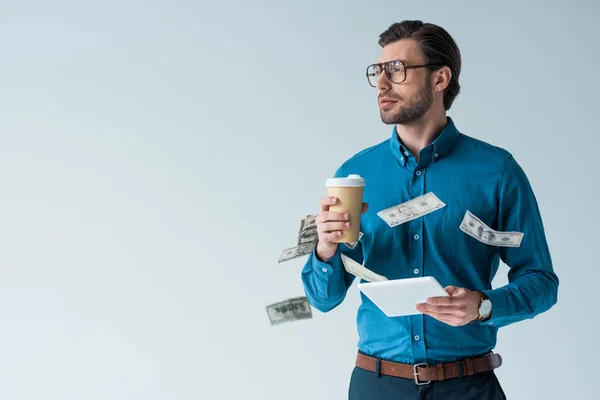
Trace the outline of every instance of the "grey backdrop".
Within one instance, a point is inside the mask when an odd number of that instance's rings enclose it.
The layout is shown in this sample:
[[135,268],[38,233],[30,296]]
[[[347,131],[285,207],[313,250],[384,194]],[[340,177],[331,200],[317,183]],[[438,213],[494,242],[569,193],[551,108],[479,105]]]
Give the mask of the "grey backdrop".
[[[462,91],[449,114],[462,132],[510,150],[528,174],[539,201],[557,273],[561,281],[558,304],[546,314],[500,330],[498,348],[506,363],[496,372],[510,399],[591,399],[596,397],[598,292],[598,133],[599,2],[590,1],[466,2],[364,1],[291,1],[215,2],[108,0],[91,2],[2,0],[0,8],[0,395],[4,399],[345,399],[356,348],[355,313],[360,301],[355,283],[343,304],[328,315],[314,311],[314,319],[271,328],[264,308],[268,303],[303,294],[299,273],[305,258],[277,265],[280,250],[294,245],[301,217],[318,211],[318,200],[325,195],[324,181],[351,155],[390,136],[391,128],[380,122],[374,90],[367,85],[363,70],[379,55],[377,36],[393,22],[414,18],[441,24],[455,37],[463,54]],[[506,266],[500,270],[494,285],[506,283]]]

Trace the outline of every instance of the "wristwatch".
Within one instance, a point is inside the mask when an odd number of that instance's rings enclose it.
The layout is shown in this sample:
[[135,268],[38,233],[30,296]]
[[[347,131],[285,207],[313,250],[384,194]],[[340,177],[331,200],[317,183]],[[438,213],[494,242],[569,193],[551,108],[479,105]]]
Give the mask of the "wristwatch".
[[491,301],[488,296],[483,293],[484,292],[479,291],[480,297],[480,301],[478,309],[479,313],[479,317],[476,319],[480,321],[485,321],[489,319],[491,315],[492,309],[492,305]]

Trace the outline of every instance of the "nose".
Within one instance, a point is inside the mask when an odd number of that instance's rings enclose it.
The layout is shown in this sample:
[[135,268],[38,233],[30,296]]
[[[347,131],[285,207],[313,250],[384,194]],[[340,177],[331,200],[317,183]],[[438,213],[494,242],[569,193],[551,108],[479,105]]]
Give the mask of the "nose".
[[391,86],[391,82],[388,80],[385,70],[384,72],[383,70],[377,79],[376,87],[380,92],[384,92],[390,90]]

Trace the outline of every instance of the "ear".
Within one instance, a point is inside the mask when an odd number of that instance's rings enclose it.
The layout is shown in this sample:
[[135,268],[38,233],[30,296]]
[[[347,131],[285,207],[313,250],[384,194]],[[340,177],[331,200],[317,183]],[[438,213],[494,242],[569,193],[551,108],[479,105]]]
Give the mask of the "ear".
[[433,83],[433,89],[436,91],[441,92],[445,90],[449,84],[452,74],[450,68],[447,66],[445,66],[434,72],[432,81]]

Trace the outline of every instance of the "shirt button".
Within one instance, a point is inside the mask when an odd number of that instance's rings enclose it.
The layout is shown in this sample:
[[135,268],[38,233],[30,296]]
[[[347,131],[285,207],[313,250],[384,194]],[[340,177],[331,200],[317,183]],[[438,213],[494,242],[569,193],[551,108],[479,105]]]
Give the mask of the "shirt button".
[[402,157],[399,159],[403,162],[404,161],[404,157]]
[[322,272],[327,272],[328,271],[327,268],[323,267],[325,268],[322,268]]
[[408,152],[404,152],[404,155],[407,156],[409,155]]
[[420,340],[420,339],[419,335],[415,335],[414,338],[416,341]]
[[421,171],[416,171],[416,175],[419,176],[421,175]]
[[438,157],[438,153],[434,153],[434,157],[437,158]]
[[414,234],[414,239],[416,240],[420,240],[418,239],[420,238],[418,234],[416,234],[415,236]]
[[419,269],[414,269],[413,271],[415,275],[418,275],[419,273]]

